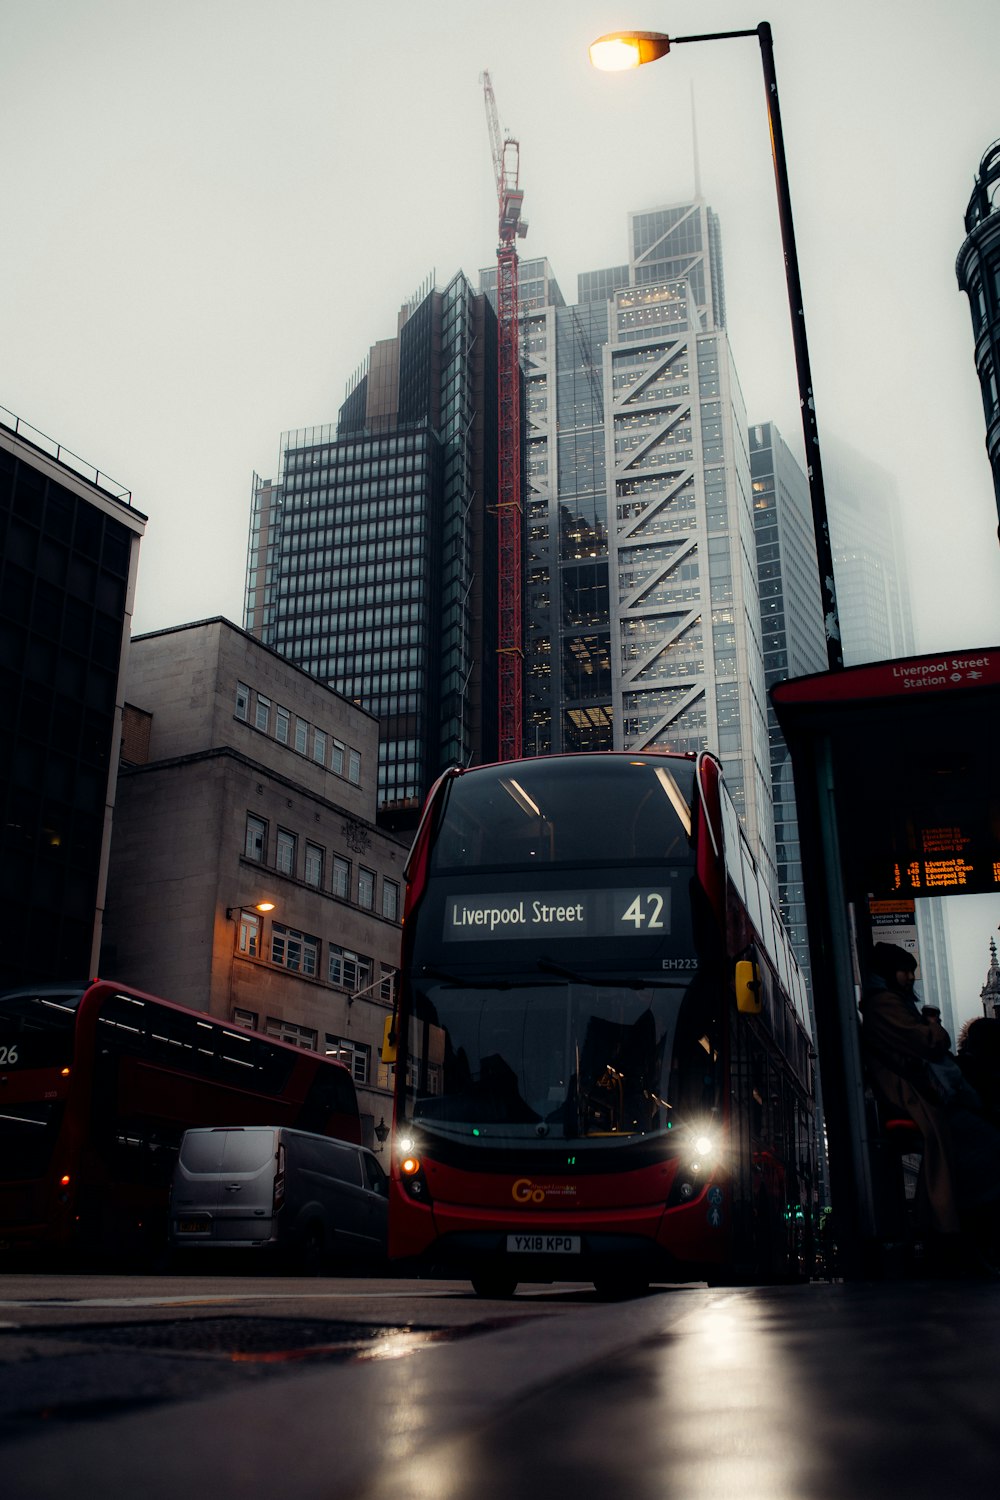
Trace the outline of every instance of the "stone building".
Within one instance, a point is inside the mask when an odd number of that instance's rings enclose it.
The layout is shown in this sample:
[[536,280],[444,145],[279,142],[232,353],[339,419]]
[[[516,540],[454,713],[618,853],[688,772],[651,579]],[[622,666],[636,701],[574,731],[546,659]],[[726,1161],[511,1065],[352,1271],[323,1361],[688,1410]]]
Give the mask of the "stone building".
[[991,940],[990,947],[990,965],[985,984],[980,993],[984,1016],[989,1019],[1000,1019],[1000,964],[998,960],[995,940]]
[[391,1014],[399,953],[404,863],[408,847],[375,826],[378,758],[378,720],[229,622],[218,618],[135,637],[130,645],[118,800],[114,819],[102,970],[107,976],[305,1048],[338,1056],[350,1066],[358,1089],[366,1142],[391,1115],[391,1076],[379,1057],[385,1022]]
[[973,327],[976,371],[982,396],[986,429],[986,446],[993,477],[998,508],[1000,512],[1000,143],[995,140],[983,155],[965,217],[966,236],[956,260],[956,273],[960,289],[968,295]]

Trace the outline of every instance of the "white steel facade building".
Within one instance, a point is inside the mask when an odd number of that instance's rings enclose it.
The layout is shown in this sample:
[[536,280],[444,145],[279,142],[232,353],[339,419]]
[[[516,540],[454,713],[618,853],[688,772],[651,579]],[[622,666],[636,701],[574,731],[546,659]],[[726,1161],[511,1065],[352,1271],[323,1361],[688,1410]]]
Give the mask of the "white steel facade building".
[[[544,260],[521,263],[522,344],[526,416],[526,750],[710,748],[718,754],[749,835],[776,891],[764,679],[745,408],[725,329],[724,293],[718,221],[700,199],[629,216],[629,263],[580,276],[578,305],[566,308]],[[480,284],[492,293],[496,274],[484,271]]]

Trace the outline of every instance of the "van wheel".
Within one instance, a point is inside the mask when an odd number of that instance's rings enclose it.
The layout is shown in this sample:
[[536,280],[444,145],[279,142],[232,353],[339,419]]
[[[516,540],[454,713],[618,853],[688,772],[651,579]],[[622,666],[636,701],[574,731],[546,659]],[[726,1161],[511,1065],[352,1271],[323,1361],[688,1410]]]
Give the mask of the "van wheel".
[[323,1269],[325,1258],[325,1249],[322,1228],[318,1225],[311,1225],[307,1231],[301,1247],[299,1262],[300,1273],[309,1276],[320,1275]]
[[496,1300],[506,1300],[514,1296],[518,1282],[513,1275],[500,1271],[488,1271],[471,1276],[472,1287],[478,1297]]

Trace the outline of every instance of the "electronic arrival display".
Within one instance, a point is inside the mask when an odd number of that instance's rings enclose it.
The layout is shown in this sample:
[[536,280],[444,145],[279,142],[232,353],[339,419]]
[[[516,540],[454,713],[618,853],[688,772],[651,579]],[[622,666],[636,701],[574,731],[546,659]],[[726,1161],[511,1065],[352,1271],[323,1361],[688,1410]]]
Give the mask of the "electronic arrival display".
[[1000,888],[1000,850],[990,835],[990,830],[973,824],[971,828],[950,824],[942,826],[919,828],[914,831],[914,846],[900,857],[881,865],[873,874],[879,895],[925,896],[970,893],[990,893]]

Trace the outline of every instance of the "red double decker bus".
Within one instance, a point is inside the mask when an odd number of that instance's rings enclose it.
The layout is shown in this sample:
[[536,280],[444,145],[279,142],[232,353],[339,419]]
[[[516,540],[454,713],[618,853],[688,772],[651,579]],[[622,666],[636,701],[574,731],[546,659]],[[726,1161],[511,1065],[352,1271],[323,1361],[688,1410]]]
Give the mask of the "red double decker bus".
[[13,991],[0,996],[0,1250],[43,1250],[145,1257],[165,1247],[168,1192],[181,1138],[188,1126],[285,1125],[361,1143],[360,1116],[350,1071],[338,1062],[223,1023],[203,1013],[106,981],[96,980],[84,986],[50,985]]
[[396,1082],[389,1255],[470,1277],[480,1295],[509,1295],[522,1280],[588,1279],[606,1296],[632,1292],[654,1280],[746,1280],[799,1275],[812,1211],[812,1066],[802,978],[713,756],[598,753],[540,758],[447,772],[431,791],[408,863],[400,995],[395,1025]]

